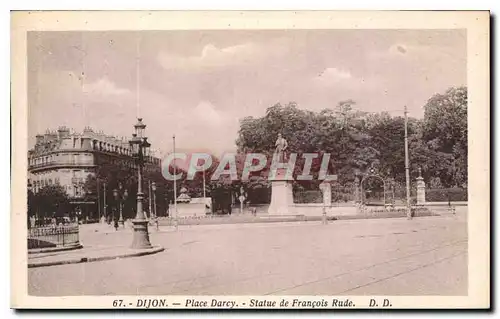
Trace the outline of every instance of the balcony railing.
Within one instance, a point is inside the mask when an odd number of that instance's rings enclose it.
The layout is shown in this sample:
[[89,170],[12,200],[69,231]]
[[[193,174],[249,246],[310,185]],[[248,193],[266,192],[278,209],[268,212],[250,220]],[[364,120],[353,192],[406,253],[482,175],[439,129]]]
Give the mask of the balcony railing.
[[77,167],[82,166],[92,166],[96,165],[92,162],[88,162],[68,161],[63,162],[61,161],[51,161],[47,162],[34,164],[30,164],[28,169],[34,169],[46,167],[57,166],[73,166]]

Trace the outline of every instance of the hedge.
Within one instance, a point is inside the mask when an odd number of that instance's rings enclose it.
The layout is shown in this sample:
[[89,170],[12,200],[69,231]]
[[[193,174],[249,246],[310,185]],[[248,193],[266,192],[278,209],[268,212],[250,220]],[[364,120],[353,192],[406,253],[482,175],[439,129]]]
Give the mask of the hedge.
[[447,188],[443,189],[426,189],[426,202],[439,202],[468,201],[468,194],[467,189],[459,188]]
[[321,191],[319,190],[312,190],[308,191],[302,191],[294,193],[294,202],[297,203],[322,203],[323,201],[323,195]]

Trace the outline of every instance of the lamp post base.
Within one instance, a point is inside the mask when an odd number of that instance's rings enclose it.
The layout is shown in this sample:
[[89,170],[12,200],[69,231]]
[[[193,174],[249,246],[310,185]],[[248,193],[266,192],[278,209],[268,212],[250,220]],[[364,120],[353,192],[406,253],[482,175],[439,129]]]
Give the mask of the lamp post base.
[[145,220],[132,220],[133,226],[133,240],[131,248],[136,249],[148,249],[152,247],[152,246],[149,239],[148,226],[148,221],[144,219]]

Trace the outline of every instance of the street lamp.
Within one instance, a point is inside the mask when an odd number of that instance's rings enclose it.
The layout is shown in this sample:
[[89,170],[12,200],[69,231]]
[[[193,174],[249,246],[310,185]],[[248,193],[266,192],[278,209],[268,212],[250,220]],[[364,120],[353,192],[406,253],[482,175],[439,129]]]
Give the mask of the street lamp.
[[411,205],[410,198],[410,186],[409,165],[409,156],[408,135],[408,125],[407,108],[405,104],[404,111],[405,127],[404,125],[405,133],[404,137],[405,145],[405,168],[406,190],[406,201],[407,219],[410,220],[412,219]]
[[156,184],[157,183],[153,182],[151,184],[152,195],[153,203],[153,207],[152,212],[155,219],[157,217],[156,206]]
[[123,226],[124,228],[124,221],[122,213],[123,208],[126,201],[128,197],[128,191],[126,188],[123,193],[123,199],[122,204],[120,210],[120,218]]
[[119,185],[119,189],[114,189],[113,192],[115,199],[118,204],[119,218],[118,223],[123,227],[124,227],[123,210],[123,202],[127,199],[128,195],[128,193],[127,189],[123,190],[123,187],[121,183]]
[[132,248],[139,249],[146,249],[152,247],[149,239],[148,226],[148,222],[144,216],[143,205],[144,194],[142,191],[142,173],[145,159],[148,155],[150,144],[147,140],[147,137],[143,136],[146,125],[142,122],[142,118],[139,118],[137,123],[134,127],[135,131],[132,138],[129,142],[132,152],[132,156],[135,158],[138,170],[137,208],[135,219],[132,220],[134,232],[133,237]]
[[[322,199],[322,224],[326,225],[327,223],[326,205],[327,199],[327,192],[331,191],[330,185],[325,181],[323,181],[319,186],[322,193],[323,198]],[[331,201],[331,199],[328,200]]]
[[[105,219],[109,219],[108,218],[106,210],[107,209],[106,200],[107,193],[106,192],[106,182],[104,182],[103,185],[104,188],[103,193],[103,215]],[[98,191],[99,193],[99,188]],[[100,206],[100,203],[99,204]]]
[[153,181],[151,185],[152,194],[153,198],[153,211],[154,221],[156,225],[156,229],[158,230],[158,219],[157,212],[156,207],[157,209],[156,202],[156,183]]
[[115,201],[117,204],[113,213],[113,223],[116,230],[118,229],[118,225],[116,221],[116,211],[120,209],[118,208],[122,205],[121,204],[119,200],[119,196],[117,188],[113,189],[113,194]]

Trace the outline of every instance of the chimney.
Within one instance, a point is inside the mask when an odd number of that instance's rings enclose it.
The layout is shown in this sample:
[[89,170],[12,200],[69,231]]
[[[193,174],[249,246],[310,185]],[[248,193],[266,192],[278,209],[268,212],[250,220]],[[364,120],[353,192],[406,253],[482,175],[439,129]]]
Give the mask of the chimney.
[[69,136],[70,134],[70,129],[64,126],[60,126],[57,131],[57,133],[59,138],[63,138]]
[[44,135],[38,134],[36,136],[36,145],[42,144],[44,141]]
[[89,136],[93,136],[93,132],[92,128],[91,128],[87,126],[87,127],[84,128],[83,133],[84,135]]

